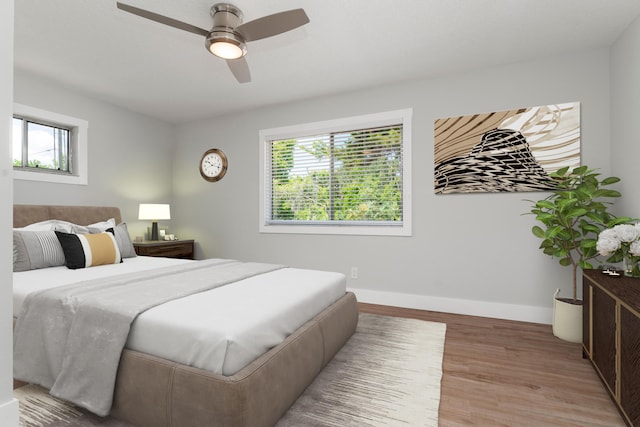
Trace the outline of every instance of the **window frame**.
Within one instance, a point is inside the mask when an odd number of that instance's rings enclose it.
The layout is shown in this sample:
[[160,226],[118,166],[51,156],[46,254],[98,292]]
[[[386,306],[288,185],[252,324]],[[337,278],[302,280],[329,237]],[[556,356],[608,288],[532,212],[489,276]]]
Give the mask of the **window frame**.
[[38,168],[13,167],[13,177],[18,180],[48,182],[53,183],[84,185],[88,185],[88,137],[88,121],[65,115],[17,103],[14,103],[13,114],[19,118],[70,130],[69,152],[68,159],[70,173],[66,172],[62,173],[51,169],[36,170]]
[[[259,130],[260,157],[259,222],[259,233],[265,233],[363,235],[412,236],[411,201],[411,134],[412,108],[397,110],[330,120]],[[314,224],[304,223],[284,223],[270,224],[268,216],[269,208],[267,204],[271,198],[271,162],[268,154],[270,141],[277,140],[293,139],[314,134],[335,133],[346,130],[364,129],[401,123],[402,127],[402,180],[403,190],[402,194],[403,216],[402,222],[398,224],[390,224],[386,221],[379,224],[373,224],[369,222],[365,225],[351,222],[342,224],[337,221],[320,221]]]

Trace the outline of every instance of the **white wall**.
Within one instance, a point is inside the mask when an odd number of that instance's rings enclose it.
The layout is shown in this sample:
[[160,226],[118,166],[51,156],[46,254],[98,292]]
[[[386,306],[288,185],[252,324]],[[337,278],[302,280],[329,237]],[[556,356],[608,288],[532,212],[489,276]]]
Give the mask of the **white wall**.
[[14,203],[39,204],[110,205],[120,207],[124,219],[128,224],[132,236],[142,235],[149,224],[137,221],[138,203],[170,203],[172,188],[172,166],[175,132],[173,125],[132,112],[69,90],[47,80],[17,69],[15,75],[15,102],[89,121],[88,138],[88,160],[89,166],[88,185],[74,185],[15,180],[14,189]]
[[622,180],[621,187],[623,195],[615,210],[616,214],[640,218],[640,58],[640,16],[629,26],[612,47],[611,52],[611,136],[612,168]]
[[[178,235],[197,239],[199,257],[225,257],[283,263],[294,266],[349,272],[352,265],[359,268],[359,279],[349,279],[348,286],[357,289],[360,300],[429,309],[546,322],[550,322],[553,290],[559,286],[565,296],[570,294],[570,272],[538,250],[539,241],[531,235],[532,217],[520,215],[529,208],[523,199],[544,197],[543,193],[433,195],[433,121],[437,118],[564,102],[578,101],[582,103],[582,162],[609,174],[609,51],[603,49],[594,51],[518,64],[429,80],[406,83],[271,107],[178,126],[174,169],[174,196],[175,214],[179,221]],[[286,235],[258,234],[258,154],[258,133],[260,129],[390,110],[413,107],[413,237]],[[229,156],[229,169],[224,180],[209,184],[200,178],[197,167],[201,154],[210,147],[219,147]]]
[[[12,216],[12,192],[13,188],[10,144],[4,143],[4,149],[0,151],[0,221],[1,225],[0,230],[0,294],[0,421],[3,427],[9,427],[18,426],[18,401],[13,399],[13,379],[12,286],[12,236],[11,232]],[[0,134],[4,135],[3,140],[8,142],[11,137],[11,121],[13,98],[13,22],[14,0],[0,2],[0,118]]]

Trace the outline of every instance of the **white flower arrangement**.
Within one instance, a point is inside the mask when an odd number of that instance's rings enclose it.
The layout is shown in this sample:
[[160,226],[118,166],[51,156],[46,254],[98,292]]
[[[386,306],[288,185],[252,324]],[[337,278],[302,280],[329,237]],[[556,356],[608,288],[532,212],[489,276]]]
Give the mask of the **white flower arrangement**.
[[636,277],[640,277],[640,223],[634,224],[620,224],[608,229],[602,231],[599,235],[596,245],[596,249],[600,255],[609,257],[607,262],[624,262],[624,267],[625,275]]
[[620,224],[608,229],[602,231],[598,237],[596,248],[601,256],[611,256],[619,253],[623,256],[630,255],[640,257],[640,223],[634,224]]

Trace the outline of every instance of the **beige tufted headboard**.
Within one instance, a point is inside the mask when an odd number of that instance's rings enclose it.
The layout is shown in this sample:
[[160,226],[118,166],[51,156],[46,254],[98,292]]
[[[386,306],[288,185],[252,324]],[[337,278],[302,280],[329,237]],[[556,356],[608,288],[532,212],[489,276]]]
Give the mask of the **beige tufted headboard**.
[[113,217],[118,225],[121,221],[122,223],[120,209],[116,207],[98,206],[74,206],[52,205],[31,205],[15,204],[13,207],[13,227],[22,227],[37,222],[53,219],[57,219],[71,222],[80,225],[87,225],[103,221]]

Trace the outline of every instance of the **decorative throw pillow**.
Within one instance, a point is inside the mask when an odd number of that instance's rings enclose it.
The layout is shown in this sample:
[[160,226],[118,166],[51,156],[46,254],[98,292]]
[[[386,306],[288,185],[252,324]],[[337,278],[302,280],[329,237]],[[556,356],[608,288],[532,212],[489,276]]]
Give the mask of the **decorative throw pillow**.
[[50,267],[61,266],[65,264],[65,258],[63,249],[54,231],[50,230],[46,231],[35,231],[18,229],[14,229],[13,232],[13,271],[17,272]]
[[76,234],[54,231],[62,247],[67,267],[71,269],[76,269],[108,264],[116,264],[122,262],[120,252],[113,233],[109,232],[105,232],[94,234]]
[[[104,223],[89,225],[88,228],[88,232],[93,234],[108,231],[113,233],[121,254],[122,258],[128,258],[137,256],[136,252],[130,237],[126,223],[121,223],[115,226],[115,221],[112,219]],[[102,227],[110,223],[109,221],[113,221],[114,225],[110,225],[109,227],[103,228]]]
[[122,258],[128,258],[137,256],[136,252],[130,237],[126,223],[123,222],[114,227],[113,230],[114,236],[120,250]]

